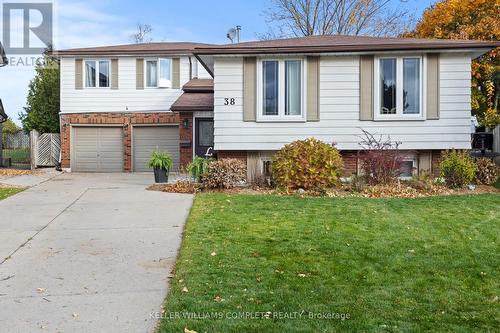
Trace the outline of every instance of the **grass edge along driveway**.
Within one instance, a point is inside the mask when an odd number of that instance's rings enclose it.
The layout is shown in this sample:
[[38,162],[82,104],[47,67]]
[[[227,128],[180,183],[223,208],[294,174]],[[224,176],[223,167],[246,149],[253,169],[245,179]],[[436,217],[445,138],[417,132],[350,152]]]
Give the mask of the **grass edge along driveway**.
[[[499,326],[500,260],[499,235],[500,209],[500,195],[451,196],[414,199],[308,198],[210,193],[197,196],[186,226],[183,242],[158,332],[184,332],[185,328],[199,332],[310,332],[367,331],[371,332],[440,331],[466,332],[475,331],[493,331]],[[349,314],[349,320],[296,318],[279,318],[297,312],[321,316]],[[237,316],[270,312],[269,317],[243,319]]]
[[25,189],[21,188],[2,187],[0,187],[0,200],[2,200],[8,197],[16,194],[23,191]]

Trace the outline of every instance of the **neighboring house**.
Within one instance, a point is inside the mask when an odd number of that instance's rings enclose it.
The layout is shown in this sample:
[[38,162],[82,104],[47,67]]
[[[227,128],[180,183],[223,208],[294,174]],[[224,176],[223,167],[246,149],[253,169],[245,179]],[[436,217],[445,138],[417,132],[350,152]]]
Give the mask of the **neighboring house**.
[[274,151],[295,140],[313,137],[336,145],[343,155],[347,174],[357,173],[361,128],[378,135],[390,135],[393,140],[399,141],[406,157],[405,170],[433,172],[443,150],[452,148],[470,149],[470,128],[471,60],[497,46],[499,42],[332,36],[313,36],[309,37],[222,45],[208,45],[185,43],[159,43],[59,51],[61,62],[61,127],[63,143],[63,166],[74,171],[143,171],[152,148],[168,149],[174,156],[175,166],[184,166],[196,155],[204,156],[208,148],[213,147],[220,158],[233,157],[246,161],[250,179],[261,176]]

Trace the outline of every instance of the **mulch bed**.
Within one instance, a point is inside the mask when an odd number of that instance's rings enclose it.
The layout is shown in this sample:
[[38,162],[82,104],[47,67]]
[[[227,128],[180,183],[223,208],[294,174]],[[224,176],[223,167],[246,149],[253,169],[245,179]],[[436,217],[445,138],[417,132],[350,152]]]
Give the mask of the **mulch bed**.
[[293,195],[307,197],[316,197],[320,196],[333,197],[354,197],[377,198],[413,198],[439,196],[460,195],[495,194],[500,194],[500,190],[492,186],[482,185],[477,185],[473,191],[467,188],[455,189],[451,189],[441,185],[433,185],[426,188],[417,188],[409,186],[403,183],[398,183],[390,185],[383,185],[367,186],[359,192],[353,191],[346,185],[336,188],[326,189],[322,191],[282,191],[267,187],[250,186],[244,187],[238,187],[230,189],[203,189],[199,184],[184,180],[171,184],[154,184],[147,188],[149,190],[176,193],[185,193],[194,194],[202,191],[207,192],[239,193],[244,194],[263,194],[286,195]]
[[35,172],[37,171],[28,170],[10,169],[5,168],[0,168],[0,176],[10,176],[29,175],[37,173]]

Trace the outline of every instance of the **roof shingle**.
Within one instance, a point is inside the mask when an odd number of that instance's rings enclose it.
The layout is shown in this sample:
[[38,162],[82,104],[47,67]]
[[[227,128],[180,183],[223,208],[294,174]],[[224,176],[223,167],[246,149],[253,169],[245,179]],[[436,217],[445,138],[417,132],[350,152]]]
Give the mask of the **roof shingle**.
[[199,46],[195,48],[194,53],[201,55],[230,54],[261,54],[286,53],[339,52],[387,51],[398,50],[437,49],[483,48],[492,48],[500,46],[500,42],[494,41],[458,40],[432,39],[400,38],[376,37],[355,36],[325,35],[323,36],[313,36],[294,38],[261,41],[245,42],[236,44]]

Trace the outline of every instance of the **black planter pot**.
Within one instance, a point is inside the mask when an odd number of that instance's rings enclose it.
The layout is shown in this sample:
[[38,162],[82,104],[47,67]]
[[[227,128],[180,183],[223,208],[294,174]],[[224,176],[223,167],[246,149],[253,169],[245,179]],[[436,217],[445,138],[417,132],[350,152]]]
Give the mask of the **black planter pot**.
[[168,170],[163,169],[159,168],[154,168],[154,173],[155,183],[168,183]]

